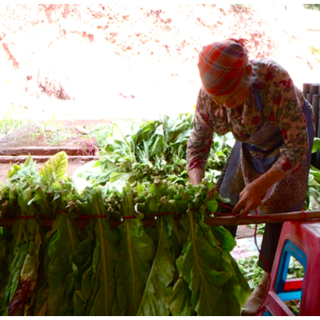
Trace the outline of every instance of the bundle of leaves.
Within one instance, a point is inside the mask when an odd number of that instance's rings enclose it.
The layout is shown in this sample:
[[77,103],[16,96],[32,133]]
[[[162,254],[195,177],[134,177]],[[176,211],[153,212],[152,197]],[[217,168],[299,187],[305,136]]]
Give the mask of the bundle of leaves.
[[[133,186],[138,182],[153,181],[157,175],[161,180],[164,179],[176,182],[179,181],[187,182],[188,178],[186,163],[186,155],[187,141],[191,133],[194,114],[181,114],[176,118],[170,119],[167,115],[162,119],[131,124],[123,123],[121,127],[115,123],[111,132],[106,138],[100,154],[100,159],[97,161],[90,162],[77,171],[77,176],[87,181],[83,186],[90,186],[105,185],[109,182],[120,190],[129,182]],[[235,141],[231,133],[226,134],[228,135],[222,136],[214,135],[214,137],[206,170],[206,174],[214,175],[216,179],[220,174],[232,149]],[[82,189],[78,187],[79,191]]]
[[[210,228],[205,222],[218,207],[217,201],[223,201],[215,191],[214,179],[207,178],[197,187],[182,179],[162,180],[156,176],[154,180],[137,181],[133,186],[128,181],[120,192],[117,184],[109,183],[103,187],[87,188],[80,194],[65,174],[68,157],[63,153],[59,153],[47,162],[38,174],[31,157],[21,166],[12,166],[6,183],[2,188],[0,201],[2,218],[16,218],[13,229],[5,228],[0,242],[2,254],[1,279],[2,289],[0,303],[2,315],[159,315],[238,315],[250,291],[249,287],[230,253],[236,242],[223,227]],[[77,222],[86,219],[86,228],[79,228]],[[44,226],[43,221],[53,220],[52,227]]]

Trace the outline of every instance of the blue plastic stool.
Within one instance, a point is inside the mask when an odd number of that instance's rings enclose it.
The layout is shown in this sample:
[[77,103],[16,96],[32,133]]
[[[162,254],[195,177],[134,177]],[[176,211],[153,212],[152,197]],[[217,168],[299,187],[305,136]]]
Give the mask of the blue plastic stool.
[[[300,262],[306,271],[307,265],[307,257],[304,252],[295,245],[289,240],[286,240],[282,253],[279,266],[274,288],[274,291],[281,300],[284,301],[296,300],[297,299],[301,300],[302,294],[302,290],[289,291],[285,290],[286,281],[287,279],[290,261],[290,258],[293,257]],[[271,311],[266,311],[263,315],[263,317],[268,318],[272,317]]]
[[[267,295],[264,305],[267,310],[263,315],[268,316],[272,315],[277,316],[295,316],[283,301],[301,299],[299,316],[313,316],[320,315],[320,285],[319,287],[320,271],[319,265],[320,259],[320,223],[314,222],[295,223],[289,222],[284,222],[271,273],[271,278],[270,289]],[[290,259],[291,255],[304,266],[304,276],[303,281],[297,279],[286,281]]]

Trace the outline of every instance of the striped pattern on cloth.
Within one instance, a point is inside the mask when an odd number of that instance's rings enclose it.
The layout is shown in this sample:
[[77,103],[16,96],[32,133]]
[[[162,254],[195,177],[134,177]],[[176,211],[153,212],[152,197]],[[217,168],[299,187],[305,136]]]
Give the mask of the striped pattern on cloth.
[[248,61],[247,50],[240,42],[242,40],[224,40],[219,42],[215,42],[204,47],[199,54],[199,60],[198,65],[200,76],[204,90],[210,95],[215,96],[223,96],[232,93],[239,83],[247,65]]

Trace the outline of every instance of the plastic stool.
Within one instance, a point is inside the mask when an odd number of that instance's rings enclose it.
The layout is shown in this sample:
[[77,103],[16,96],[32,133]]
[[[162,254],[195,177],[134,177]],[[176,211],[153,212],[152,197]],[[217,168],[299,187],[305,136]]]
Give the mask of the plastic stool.
[[[295,316],[283,301],[287,300],[301,299],[299,316],[320,316],[320,287],[319,283],[320,277],[320,270],[319,266],[320,260],[320,223],[316,222],[305,222],[301,223],[285,222],[282,229],[271,273],[271,278],[270,289],[268,293],[264,304],[267,310],[264,314],[266,316],[272,315],[277,316]],[[286,281],[290,258],[292,256],[302,264],[304,268],[304,278]]]

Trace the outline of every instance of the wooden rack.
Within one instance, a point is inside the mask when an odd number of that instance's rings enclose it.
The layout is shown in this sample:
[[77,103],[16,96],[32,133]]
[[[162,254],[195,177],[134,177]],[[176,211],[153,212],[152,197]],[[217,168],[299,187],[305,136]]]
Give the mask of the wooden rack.
[[[254,216],[250,215],[246,217],[242,218],[238,217],[225,217],[217,216],[205,219],[205,223],[210,226],[226,226],[245,225],[249,224],[272,223],[279,223],[288,221],[305,222],[311,222],[320,221],[320,210],[318,211],[303,211],[284,213],[279,213],[263,215]],[[12,218],[0,218],[0,226],[12,227],[16,219]],[[75,225],[79,228],[85,228],[88,224],[88,219],[75,219],[74,221]],[[52,226],[54,219],[40,219],[42,226],[48,228]],[[155,227],[157,220],[155,219],[142,219],[145,226]],[[118,219],[111,219],[110,221],[112,227],[117,227],[123,222]],[[180,219],[175,219],[178,224]]]

